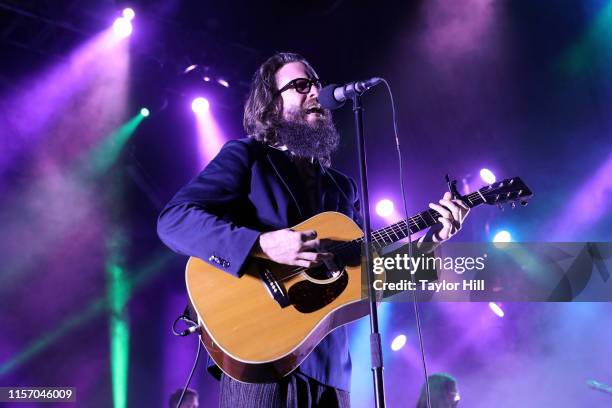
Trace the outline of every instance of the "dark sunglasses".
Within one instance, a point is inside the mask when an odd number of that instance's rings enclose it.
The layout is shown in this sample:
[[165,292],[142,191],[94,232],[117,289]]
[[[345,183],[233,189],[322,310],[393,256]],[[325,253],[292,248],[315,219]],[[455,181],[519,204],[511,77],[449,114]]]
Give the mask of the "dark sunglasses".
[[296,78],[288,83],[280,89],[277,93],[279,95],[283,92],[289,89],[293,88],[297,92],[301,94],[308,94],[310,91],[313,84],[317,89],[321,89],[323,83],[317,78],[313,79],[305,78]]

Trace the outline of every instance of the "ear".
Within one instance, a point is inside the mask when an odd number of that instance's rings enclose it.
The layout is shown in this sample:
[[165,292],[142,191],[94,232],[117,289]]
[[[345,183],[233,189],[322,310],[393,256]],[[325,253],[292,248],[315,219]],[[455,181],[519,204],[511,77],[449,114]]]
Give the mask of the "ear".
[[283,104],[283,100],[282,96],[278,96],[272,105],[273,107],[269,115],[273,118],[282,118]]
[[276,101],[274,103],[276,111],[278,114],[282,113],[283,107],[283,99],[281,95],[280,95],[276,97]]

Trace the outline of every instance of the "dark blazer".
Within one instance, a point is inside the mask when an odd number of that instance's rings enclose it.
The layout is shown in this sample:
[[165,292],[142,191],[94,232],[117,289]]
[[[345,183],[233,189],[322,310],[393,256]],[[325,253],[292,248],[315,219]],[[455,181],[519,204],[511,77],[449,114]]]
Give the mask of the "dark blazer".
[[[317,208],[312,208],[290,153],[270,147],[250,138],[229,141],[200,174],[178,192],[160,214],[157,227],[159,236],[165,244],[178,253],[200,258],[237,276],[249,253],[261,233],[290,227],[321,211],[338,211],[350,217],[361,225],[358,208],[357,189],[354,181],[336,170],[319,166],[317,171],[320,178],[320,197]],[[349,391],[351,366],[345,328],[341,327],[326,337],[303,363],[298,370],[320,382]]]

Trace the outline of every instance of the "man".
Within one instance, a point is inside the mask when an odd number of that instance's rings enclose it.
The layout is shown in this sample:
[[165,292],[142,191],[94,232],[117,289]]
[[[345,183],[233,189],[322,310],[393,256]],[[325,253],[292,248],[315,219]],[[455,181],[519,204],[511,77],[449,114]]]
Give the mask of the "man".
[[178,405],[183,389],[181,388],[175,391],[171,396],[169,402],[169,408],[199,408],[199,397],[197,391],[190,388],[186,390],[182,401],[179,407]]
[[[430,395],[431,408],[454,408],[458,407],[460,399],[457,382],[455,378],[448,374],[442,373],[437,373],[429,376],[428,379]],[[427,397],[426,384],[423,384],[417,404],[417,408],[427,408]]]
[[[321,108],[317,99],[321,83],[315,71],[307,61],[297,54],[279,53],[268,59],[255,73],[244,112],[244,126],[249,137],[228,142],[200,175],[179,191],[162,212],[158,224],[158,232],[162,240],[176,252],[201,258],[239,278],[241,267],[249,255],[263,257],[282,264],[310,267],[331,258],[331,254],[317,251],[319,244],[315,231],[296,232],[288,228],[322,211],[339,211],[359,223],[358,194],[354,181],[330,167],[331,155],[338,146],[339,136],[332,122],[330,112]],[[240,407],[329,406],[348,407],[351,365],[346,330],[343,326],[329,334],[294,372],[275,384],[244,384],[222,374],[220,401],[221,407]],[[450,201],[449,194],[439,204],[430,204],[443,216],[438,227],[430,231],[426,238],[441,243],[457,232],[469,208],[461,203]]]

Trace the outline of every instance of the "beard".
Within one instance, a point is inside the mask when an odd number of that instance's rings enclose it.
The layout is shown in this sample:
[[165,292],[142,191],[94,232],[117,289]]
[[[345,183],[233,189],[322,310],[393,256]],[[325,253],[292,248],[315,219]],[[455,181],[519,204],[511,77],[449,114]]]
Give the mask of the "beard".
[[329,158],[339,145],[340,137],[332,121],[330,110],[323,110],[323,113],[310,123],[307,119],[308,114],[305,109],[292,109],[287,112],[288,118],[281,118],[276,125],[277,133],[277,140],[281,145],[285,145],[289,150],[299,157],[325,159],[329,160]]

